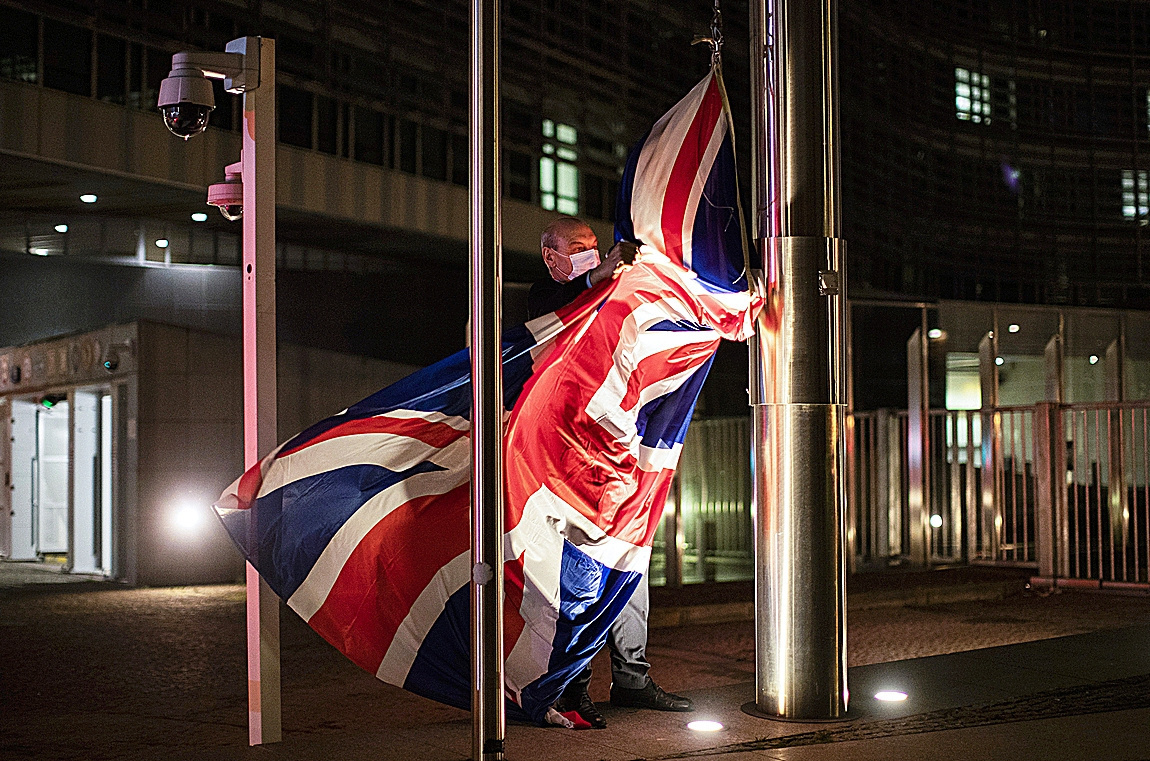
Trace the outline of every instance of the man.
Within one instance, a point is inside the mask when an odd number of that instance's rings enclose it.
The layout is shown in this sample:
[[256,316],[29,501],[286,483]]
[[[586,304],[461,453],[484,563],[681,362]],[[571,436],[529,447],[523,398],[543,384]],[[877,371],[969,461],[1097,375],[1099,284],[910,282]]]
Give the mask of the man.
[[[551,277],[533,283],[528,295],[528,312],[531,319],[556,310],[572,301],[586,290],[612,277],[633,258],[634,245],[626,242],[617,243],[600,262],[597,237],[588,225],[574,217],[561,217],[546,227],[541,236],[541,255]],[[665,692],[648,676],[649,664],[645,658],[649,596],[647,579],[645,575],[639,586],[609,630],[607,641],[611,657],[612,674],[611,701],[612,705],[670,711],[692,711],[694,706],[689,699]],[[568,685],[555,706],[561,713],[575,710],[596,729],[606,728],[606,722],[587,693],[592,671],[589,666]]]

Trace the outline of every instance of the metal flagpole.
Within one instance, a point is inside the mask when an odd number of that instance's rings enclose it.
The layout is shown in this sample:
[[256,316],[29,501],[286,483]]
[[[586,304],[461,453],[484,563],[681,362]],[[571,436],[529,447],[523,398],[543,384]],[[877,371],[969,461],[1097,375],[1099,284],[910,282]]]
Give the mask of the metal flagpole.
[[471,306],[470,327],[472,394],[472,459],[471,503],[472,527],[471,636],[473,755],[474,761],[502,761],[505,732],[503,640],[503,511],[501,317],[501,232],[499,167],[498,0],[472,0],[470,154],[471,158],[470,187]]
[[[277,445],[276,383],[275,246],[276,182],[275,178],[276,120],[274,39],[249,37],[230,42],[225,51],[259,56],[259,84],[244,91],[242,161],[243,202],[243,328],[245,470],[251,468]],[[249,712],[249,744],[256,745],[281,741],[279,599],[250,563],[246,563]]]
[[755,237],[762,256],[767,302],[751,345],[751,388],[756,549],[756,708],[759,713],[774,717],[820,719],[844,717],[847,709],[845,626],[844,476],[845,384],[842,341],[845,252],[840,230],[835,0],[752,0],[751,15],[753,153]]

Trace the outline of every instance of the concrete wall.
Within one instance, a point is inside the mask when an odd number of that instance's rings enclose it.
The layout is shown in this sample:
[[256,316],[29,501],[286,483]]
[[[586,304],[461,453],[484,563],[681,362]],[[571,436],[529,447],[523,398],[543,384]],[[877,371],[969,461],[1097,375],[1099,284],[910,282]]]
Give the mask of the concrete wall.
[[242,285],[237,268],[190,265],[171,267],[137,267],[87,261],[65,257],[20,256],[3,258],[0,267],[0,346],[20,345],[65,334],[94,330],[110,324],[146,320],[162,321],[215,332],[238,332],[241,327]]
[[[23,156],[180,188],[206,190],[208,184],[223,181],[223,167],[239,159],[239,133],[212,128],[192,140],[182,141],[168,133],[157,111],[140,111],[24,83],[0,82],[0,149]],[[277,206],[339,220],[346,220],[466,243],[468,239],[468,188],[312,151],[281,145],[277,149]],[[538,256],[539,233],[556,214],[529,203],[504,198],[503,243],[510,255]],[[611,223],[594,220],[590,221],[603,242],[612,238]]]
[[[136,582],[151,585],[236,581],[242,574],[242,559],[219,523],[208,511],[210,505],[243,470],[242,387],[242,350],[238,338],[143,321],[139,326],[138,505],[136,525],[138,569]],[[292,346],[281,346],[278,359],[279,437],[280,441],[413,371],[414,367]],[[203,533],[191,538],[172,529],[172,512],[185,501],[204,509]]]

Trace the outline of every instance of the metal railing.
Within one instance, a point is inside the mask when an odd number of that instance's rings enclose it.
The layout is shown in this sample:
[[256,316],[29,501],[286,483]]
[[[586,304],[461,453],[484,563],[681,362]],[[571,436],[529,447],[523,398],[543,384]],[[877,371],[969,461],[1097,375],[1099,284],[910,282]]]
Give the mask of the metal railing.
[[1044,523],[1050,549],[1040,560],[1039,575],[1051,579],[1091,580],[1107,586],[1150,585],[1150,516],[1147,509],[1150,502],[1150,402],[1102,404],[1040,405],[1047,416],[1050,435],[1039,444],[1049,441],[1050,520]]
[[663,519],[654,538],[651,569],[652,583],[674,586],[684,583],[745,580],[754,578],[750,459],[750,419],[743,417],[693,420],[689,429]]
[[[931,410],[926,418],[924,451],[930,460],[924,472],[922,515],[912,515],[909,416],[905,410],[855,412],[847,420],[848,544],[854,568],[881,568],[893,562],[932,564],[970,563],[1035,567],[1039,578],[1056,583],[1150,587],[1150,402],[1005,407],[973,411]],[[751,480],[749,457],[750,426],[747,418],[699,419],[692,423],[652,558],[652,579],[672,584],[750,579],[753,575]],[[922,526],[921,542],[912,541],[912,527]]]

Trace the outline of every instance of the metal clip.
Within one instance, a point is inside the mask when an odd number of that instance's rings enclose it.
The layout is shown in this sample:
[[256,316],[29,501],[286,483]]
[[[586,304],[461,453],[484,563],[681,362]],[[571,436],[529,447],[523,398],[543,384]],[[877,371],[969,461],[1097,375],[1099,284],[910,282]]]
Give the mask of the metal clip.
[[472,574],[472,579],[476,584],[481,586],[490,582],[494,577],[493,571],[491,565],[487,563],[477,563],[473,565]]
[[840,280],[838,271],[828,270],[823,270],[819,272],[819,292],[821,296],[838,296],[840,293]]
[[722,24],[722,20],[719,0],[714,0],[713,15],[711,26],[711,37],[696,36],[691,43],[693,45],[703,42],[707,43],[711,49],[712,57],[711,64],[713,68],[718,66],[721,62],[721,50],[723,43]]

